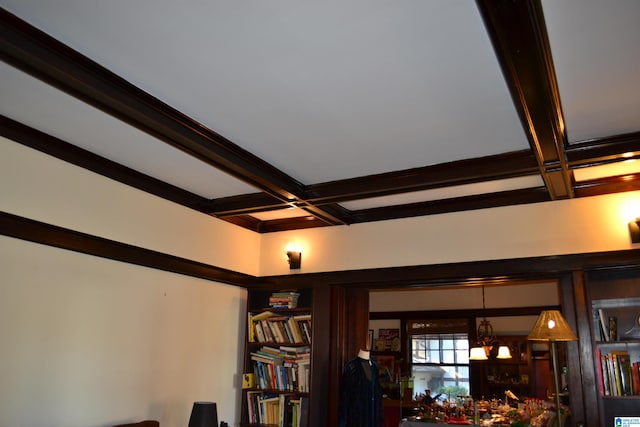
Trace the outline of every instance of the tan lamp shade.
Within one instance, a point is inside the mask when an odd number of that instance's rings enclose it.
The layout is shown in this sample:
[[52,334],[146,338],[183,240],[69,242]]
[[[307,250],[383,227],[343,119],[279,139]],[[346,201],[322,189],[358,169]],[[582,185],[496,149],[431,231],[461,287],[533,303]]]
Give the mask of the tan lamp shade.
[[571,329],[562,315],[559,310],[546,310],[541,312],[532,330],[528,336],[528,340],[535,341],[577,341],[578,339]]

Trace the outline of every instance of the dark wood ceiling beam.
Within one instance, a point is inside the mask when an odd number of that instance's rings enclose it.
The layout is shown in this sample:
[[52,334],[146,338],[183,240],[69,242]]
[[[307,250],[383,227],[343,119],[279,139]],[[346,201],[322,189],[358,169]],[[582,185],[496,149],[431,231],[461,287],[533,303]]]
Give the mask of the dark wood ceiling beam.
[[632,157],[636,158],[640,157],[640,131],[630,133],[586,140],[569,144],[566,149],[566,155],[570,167],[577,167],[594,166],[611,162],[624,160],[629,158],[622,156],[626,153],[633,153]]
[[372,175],[318,184],[309,185],[305,194],[305,199],[315,203],[337,203],[346,201],[377,197],[393,194],[428,190],[450,186],[460,185],[538,174],[536,159],[529,150],[514,152],[463,160],[393,172]]
[[[243,149],[222,136],[176,110],[130,83],[88,58],[20,19],[0,7],[0,58],[9,64],[167,143],[255,187],[284,202],[306,202],[300,198],[305,189],[304,185],[265,161]],[[344,224],[343,220],[317,207],[312,213],[330,224]]]
[[390,206],[352,211],[353,223],[367,222],[411,217],[464,211],[541,202],[550,200],[548,192],[545,188],[531,188],[516,190],[445,199],[422,202],[396,206]]
[[231,215],[240,215],[288,208],[292,206],[288,203],[285,203],[265,193],[253,193],[247,194],[213,199],[208,202],[205,209],[211,214],[219,217],[223,217]]
[[635,173],[621,176],[609,177],[577,182],[575,186],[575,192],[577,197],[587,197],[608,194],[631,191],[636,191],[640,190],[640,173]]
[[[313,204],[331,204],[408,192],[420,191],[451,186],[538,174],[536,159],[528,149],[514,152],[452,162],[430,166],[329,182],[309,185],[304,195],[304,199]],[[249,214],[258,211],[285,208],[289,205],[273,203],[275,199],[269,199],[262,192],[212,200],[208,209],[211,214],[222,217],[230,215]]]
[[571,173],[567,166],[564,151],[566,140],[563,116],[554,68],[540,0],[499,1],[491,0],[477,0],[477,4],[492,43],[525,132],[533,151],[537,158],[540,170],[553,200],[573,197]]

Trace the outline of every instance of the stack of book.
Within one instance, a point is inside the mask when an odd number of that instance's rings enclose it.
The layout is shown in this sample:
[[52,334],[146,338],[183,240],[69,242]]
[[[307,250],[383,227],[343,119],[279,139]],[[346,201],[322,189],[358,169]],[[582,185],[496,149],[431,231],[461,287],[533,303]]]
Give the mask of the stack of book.
[[252,342],[267,343],[290,344],[306,344],[311,343],[311,314],[304,314],[284,316],[270,311],[266,311],[256,314],[248,313],[249,341]]
[[292,309],[297,308],[298,300],[300,293],[293,291],[273,292],[269,299],[269,304],[272,309]]
[[294,395],[295,394],[285,394],[275,395],[258,391],[249,391],[247,395],[248,410],[249,422],[253,424],[267,424],[282,427],[306,427],[308,424],[308,398]]
[[270,390],[300,392],[309,392],[310,356],[310,346],[293,347],[283,346],[278,347],[264,346],[259,349],[249,354],[253,363],[253,368],[256,380],[257,387],[263,390]]
[[597,355],[600,362],[599,376],[601,395],[606,396],[625,396],[640,395],[640,361],[631,362],[629,353],[625,350],[613,350],[603,355],[598,348]]

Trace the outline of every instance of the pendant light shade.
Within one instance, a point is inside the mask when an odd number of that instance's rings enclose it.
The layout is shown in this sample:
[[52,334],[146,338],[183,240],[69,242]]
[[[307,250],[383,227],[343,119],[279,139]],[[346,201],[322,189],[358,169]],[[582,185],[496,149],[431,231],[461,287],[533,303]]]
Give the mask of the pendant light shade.
[[478,346],[476,347],[472,347],[470,350],[469,360],[487,360],[488,358],[485,350],[484,347]]
[[513,358],[508,347],[503,345],[499,347],[497,356],[495,357],[498,359],[509,359]]

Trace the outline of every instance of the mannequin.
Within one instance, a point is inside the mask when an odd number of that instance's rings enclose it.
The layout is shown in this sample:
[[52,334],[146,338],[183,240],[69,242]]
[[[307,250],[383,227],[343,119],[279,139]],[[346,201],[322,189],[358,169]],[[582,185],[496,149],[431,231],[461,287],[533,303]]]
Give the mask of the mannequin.
[[370,360],[370,351],[368,350],[361,349],[358,354],[358,358],[364,359],[365,360]]
[[347,362],[344,366],[341,389],[338,427],[382,427],[383,423],[382,408],[382,395],[379,380],[379,372],[377,362],[371,359],[369,350],[361,349],[358,353],[357,357]]

